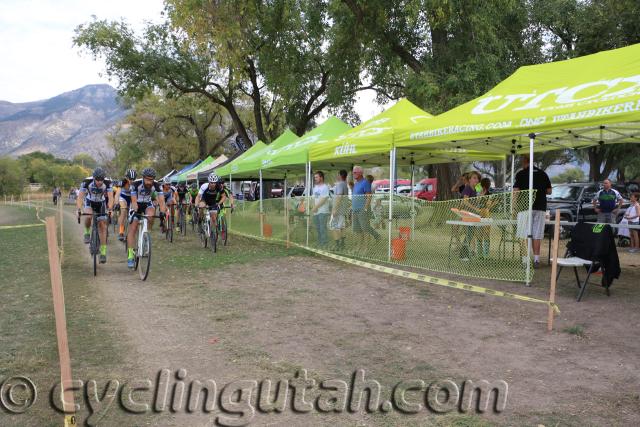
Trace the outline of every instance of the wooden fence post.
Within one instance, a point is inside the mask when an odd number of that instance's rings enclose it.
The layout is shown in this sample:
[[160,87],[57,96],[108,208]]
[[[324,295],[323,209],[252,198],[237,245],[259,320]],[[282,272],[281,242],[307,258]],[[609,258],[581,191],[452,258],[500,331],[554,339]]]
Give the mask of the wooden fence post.
[[548,315],[547,328],[548,332],[551,332],[553,328],[554,314],[554,308],[551,304],[555,304],[555,294],[557,278],[557,263],[559,239],[560,221],[560,215],[559,210],[556,210],[556,215],[554,225],[554,229],[552,249],[552,255],[551,253],[552,263],[551,275],[550,294],[549,299],[550,303],[548,311]]
[[70,385],[72,381],[70,355],[68,345],[64,297],[60,261],[58,252],[56,223],[54,215],[46,218],[46,230],[52,291],[59,358],[61,378],[61,396],[63,405],[63,409],[66,415],[65,420],[65,425],[75,425],[75,417],[72,415],[75,410],[74,396],[71,388],[65,390],[65,385]]

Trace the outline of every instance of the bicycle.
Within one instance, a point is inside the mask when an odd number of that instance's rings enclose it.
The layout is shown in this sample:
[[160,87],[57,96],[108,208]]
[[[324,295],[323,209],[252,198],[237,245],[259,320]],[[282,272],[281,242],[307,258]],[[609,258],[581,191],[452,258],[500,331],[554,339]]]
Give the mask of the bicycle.
[[149,273],[151,258],[151,235],[148,230],[148,218],[159,218],[162,223],[163,215],[157,215],[149,216],[145,214],[141,214],[131,211],[129,215],[129,224],[137,217],[139,221],[138,228],[137,244],[134,250],[135,263],[134,270],[138,270],[141,280],[145,281],[147,278]]
[[180,204],[178,210],[178,225],[180,228],[180,233],[185,236],[186,236],[186,219],[188,203],[184,202]]
[[81,216],[92,216],[92,227],[91,231],[89,247],[90,253],[93,259],[93,273],[95,277],[97,274],[98,255],[100,254],[100,240],[98,226],[98,217],[106,215],[104,212],[98,213],[94,212],[92,213],[79,213],[77,217],[78,223],[80,224]]
[[[199,225],[200,220],[198,211],[199,211],[197,207],[192,203],[190,206],[192,214],[192,218],[191,223],[192,227],[192,231],[196,232],[196,225]],[[197,232],[200,232],[199,228]]]
[[206,249],[208,242],[213,254],[217,252],[218,237],[222,238],[223,245],[226,246],[228,235],[226,221],[222,210],[230,208],[222,206],[217,216],[217,222],[216,227],[211,227],[210,214],[204,216],[200,234],[201,242]]
[[174,216],[175,215],[172,215],[169,208],[166,213],[165,218],[165,236],[166,240],[169,240],[172,244],[173,240]]
[[118,222],[120,214],[120,205],[116,203],[113,209],[113,216],[111,222],[113,226],[113,230],[114,234],[118,234]]

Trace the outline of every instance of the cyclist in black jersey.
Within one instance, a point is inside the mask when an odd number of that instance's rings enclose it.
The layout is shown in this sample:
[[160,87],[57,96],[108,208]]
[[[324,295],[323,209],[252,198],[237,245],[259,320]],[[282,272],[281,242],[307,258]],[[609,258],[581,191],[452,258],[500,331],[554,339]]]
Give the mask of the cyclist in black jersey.
[[119,240],[123,242],[125,238],[124,234],[125,222],[131,203],[131,189],[133,181],[136,179],[137,174],[134,169],[128,169],[126,172],[124,177],[120,184],[115,196],[115,200],[120,204],[120,214],[118,219],[119,229]]
[[218,177],[214,172],[208,175],[208,183],[203,184],[200,189],[196,198],[196,205],[199,208],[207,208],[213,227],[217,222],[217,215],[227,198],[224,189],[222,179]]
[[[107,218],[106,214],[111,215],[113,207],[113,192],[111,180],[106,179],[106,173],[102,168],[98,167],[93,171],[93,175],[83,180],[80,186],[79,195],[76,201],[79,216],[83,209],[85,214],[91,214],[96,212],[101,215],[97,217],[100,241],[100,263],[105,263],[107,249],[106,245],[107,239]],[[93,217],[90,215],[85,218],[84,242],[89,244],[92,219]]]
[[[176,204],[175,189],[171,184],[169,177],[163,179],[161,186],[162,190],[162,193],[164,197],[165,204],[167,207],[167,219],[169,219],[169,210],[171,217],[175,217],[175,208]],[[166,231],[163,228],[162,232]]]
[[[132,183],[131,192],[131,210],[139,214],[145,214],[149,216],[148,221],[150,231],[152,227],[154,218],[155,210],[152,201],[157,198],[159,204],[161,213],[166,214],[166,208],[160,184],[155,180],[156,172],[153,168],[145,168],[142,172],[142,179],[137,180]],[[136,245],[136,236],[138,224],[138,220],[135,216],[128,229],[127,241],[128,247],[128,257],[127,264],[129,268],[135,268],[134,251],[133,249]]]
[[[189,196],[189,189],[187,186],[185,181],[180,181],[176,187],[174,192],[177,196],[177,205],[180,206],[190,201]],[[184,209],[185,215],[189,210]],[[180,224],[178,221],[177,227],[180,228]]]

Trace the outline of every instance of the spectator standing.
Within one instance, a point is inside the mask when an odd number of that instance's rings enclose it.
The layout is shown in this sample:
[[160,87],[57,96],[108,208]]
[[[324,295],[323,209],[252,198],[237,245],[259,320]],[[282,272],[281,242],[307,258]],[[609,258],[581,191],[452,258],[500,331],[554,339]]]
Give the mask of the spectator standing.
[[55,186],[52,192],[53,204],[56,205],[61,195],[61,191],[59,187]]
[[371,212],[375,229],[384,228],[384,220],[383,215],[382,200],[383,196],[377,192],[377,185],[373,184],[374,180],[374,175],[367,175],[366,179],[369,183],[371,187],[372,197],[371,207]]
[[363,251],[367,243],[365,233],[367,233],[374,237],[377,242],[381,236],[371,227],[370,223],[369,214],[372,192],[370,183],[363,175],[363,169],[359,166],[354,166],[352,173],[355,180],[352,195],[352,216],[353,230],[359,238],[359,250]]
[[[481,201],[480,215],[484,218],[489,218],[491,215],[491,210],[495,204],[495,201],[490,197],[491,189],[491,180],[488,178],[482,178],[480,181],[481,192],[477,196],[486,196]],[[477,253],[481,258],[485,258],[489,256],[490,248],[490,233],[491,227],[489,226],[478,228],[477,243]]]
[[[517,237],[523,239],[523,245],[521,245],[521,253],[524,253],[524,244],[528,238],[530,219],[532,222],[531,234],[534,259],[534,268],[538,268],[540,255],[541,241],[544,235],[545,220],[547,207],[547,194],[551,194],[552,188],[550,180],[546,173],[533,165],[533,176],[532,189],[536,190],[532,208],[532,219],[529,218],[528,203],[526,204],[527,210],[519,212],[517,218]],[[523,169],[516,174],[513,189],[513,191],[525,190],[529,190],[529,169],[530,165],[528,156],[522,156],[522,161]],[[523,262],[528,263],[529,259],[523,255]]]
[[608,179],[603,180],[603,188],[596,195],[593,201],[594,208],[597,214],[597,219],[598,223],[616,223],[616,216],[623,203],[623,199],[619,192],[612,188],[612,182]]
[[[640,206],[639,201],[640,197],[640,193],[635,192],[630,195],[630,205],[627,209],[625,213],[624,217],[628,222],[628,224],[636,226],[640,225]],[[629,233],[631,241],[631,246],[629,252],[635,253],[640,251],[640,230],[630,228]]]
[[346,225],[346,220],[345,215],[348,208],[348,189],[346,180],[348,175],[346,170],[340,170],[338,174],[336,183],[334,189],[334,196],[329,224],[332,236],[335,243],[335,251],[343,251],[345,248],[346,233],[345,235]]
[[331,212],[329,188],[324,181],[324,174],[321,170],[314,173],[314,185],[312,194],[314,201],[314,206],[312,210],[314,223],[316,228],[319,247],[326,248],[328,242],[327,233],[327,222]]
[[[477,197],[477,193],[475,188],[482,176],[476,170],[468,174],[467,184],[465,186],[462,192],[463,202],[464,209],[465,209],[473,213],[479,213],[479,209],[467,199]],[[461,260],[468,261],[470,256],[470,246],[474,236],[474,227],[468,226],[466,228],[464,243],[463,241],[460,256]]]
[[469,177],[469,173],[463,173],[458,179],[454,185],[452,186],[451,191],[455,198],[462,198],[462,194],[464,190],[468,183]]

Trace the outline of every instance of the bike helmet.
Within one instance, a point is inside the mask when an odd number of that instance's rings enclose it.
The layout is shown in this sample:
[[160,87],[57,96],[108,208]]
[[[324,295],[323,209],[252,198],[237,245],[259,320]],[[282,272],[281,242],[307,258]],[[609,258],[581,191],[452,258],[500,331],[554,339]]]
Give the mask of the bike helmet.
[[164,179],[163,177],[162,184],[165,185],[170,185],[171,183],[171,181],[169,177],[165,177]]
[[195,182],[194,182],[189,186],[193,189],[197,189],[198,188],[198,184]]
[[93,172],[93,178],[96,179],[100,180],[104,180],[106,176],[106,172],[101,167],[97,167]]
[[156,176],[156,171],[152,168],[145,168],[142,172],[142,176],[145,177],[155,178]]
[[137,174],[135,170],[133,169],[128,169],[125,174],[125,178],[128,180],[132,181],[136,179]]
[[212,172],[208,177],[208,182],[211,183],[217,183],[221,181],[219,177],[214,173]]

